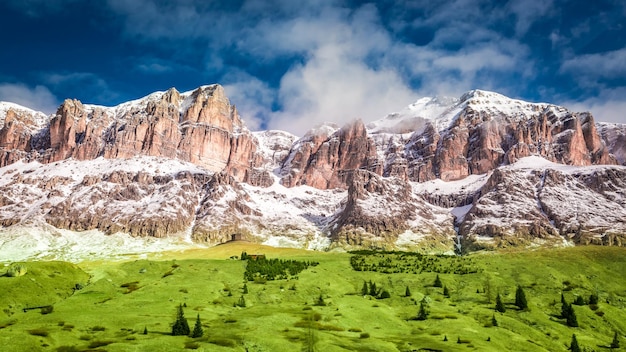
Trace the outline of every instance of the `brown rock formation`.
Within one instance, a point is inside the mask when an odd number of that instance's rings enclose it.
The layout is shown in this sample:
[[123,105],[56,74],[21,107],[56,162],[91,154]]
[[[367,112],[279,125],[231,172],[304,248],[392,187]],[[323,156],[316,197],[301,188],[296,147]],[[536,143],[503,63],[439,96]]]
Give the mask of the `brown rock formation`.
[[[6,165],[25,157],[43,162],[53,162],[72,157],[79,160],[89,160],[101,156],[108,158],[127,158],[139,155],[160,156],[188,161],[214,172],[226,170],[238,180],[260,180],[257,185],[267,185],[267,179],[253,173],[253,168],[260,167],[266,162],[257,151],[257,140],[244,126],[235,107],[230,104],[221,86],[214,85],[199,88],[185,98],[173,88],[164,93],[155,93],[141,100],[123,104],[115,108],[106,108],[87,106],[76,100],[65,100],[51,120],[46,133],[36,137],[29,134],[30,129],[21,127],[27,116],[18,117],[10,110],[0,133],[0,150],[4,151],[0,166]],[[32,150],[31,144],[37,144],[42,153]]]
[[361,120],[356,120],[331,134],[321,133],[309,133],[295,144],[282,168],[285,175],[281,182],[286,186],[291,187],[301,185],[307,185],[321,189],[336,188],[345,188],[349,172],[358,169],[365,169],[382,174],[382,165],[378,163],[375,144],[367,135],[366,128]]
[[[395,242],[399,233],[409,228],[406,220],[414,218],[416,208],[412,201],[412,191],[410,185],[400,180],[385,179],[370,171],[357,169],[349,173],[349,179],[348,195],[345,206],[333,222],[331,237],[334,242],[358,246],[378,246]],[[379,206],[384,203],[384,207]]]

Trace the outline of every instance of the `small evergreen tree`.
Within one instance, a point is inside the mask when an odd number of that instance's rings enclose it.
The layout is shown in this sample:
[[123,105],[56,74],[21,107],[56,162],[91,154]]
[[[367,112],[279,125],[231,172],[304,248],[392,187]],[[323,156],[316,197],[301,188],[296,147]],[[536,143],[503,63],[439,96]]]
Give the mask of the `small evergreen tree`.
[[502,301],[500,294],[498,294],[496,298],[496,303],[495,310],[501,313],[503,313],[507,310],[506,309]]
[[528,309],[528,306],[524,291],[523,290],[521,286],[518,286],[516,291],[515,304],[519,309],[524,310]]
[[570,314],[570,306],[565,299],[563,293],[561,296],[561,305],[562,303],[561,310],[561,318],[567,319],[567,318]]
[[243,294],[247,294],[248,292],[247,284],[245,282],[242,290]]
[[145,327],[143,333],[145,335],[149,334],[148,333],[147,327]]
[[317,300],[314,305],[317,306],[326,306],[326,304],[324,300],[322,295],[320,294]]
[[420,304],[420,308],[416,319],[419,320],[426,320],[428,317],[428,312],[424,302],[422,301]]
[[439,275],[437,275],[435,280],[433,284],[433,287],[441,287],[443,286],[441,281]]
[[243,308],[246,307],[246,304],[244,296],[242,295],[235,304],[234,306]]
[[491,324],[492,322],[492,326],[496,327],[498,326],[498,322],[495,316],[495,313],[492,317]]
[[200,318],[198,313],[196,322],[191,336],[193,338],[197,338],[202,337],[204,333],[202,328]]
[[576,315],[572,306],[569,303],[568,307],[569,306],[568,310],[569,312],[568,316],[566,318],[566,324],[571,327],[576,327],[580,326],[578,324]]
[[405,293],[405,297],[409,297],[411,296],[411,292],[408,285],[407,287],[406,285]]
[[182,304],[178,306],[177,313],[177,317],[175,322],[172,327],[172,335],[175,336],[188,336],[190,333],[190,329],[187,321],[184,316],[184,313]]
[[589,305],[597,305],[599,301],[599,299],[597,295],[595,294],[591,294],[589,298]]
[[619,349],[620,347],[620,341],[619,336],[617,331],[615,331],[613,340],[610,346],[613,349]]
[[573,304],[581,306],[586,304],[585,303],[585,302],[583,297],[581,296],[577,296],[573,303]]
[[391,297],[390,293],[386,290],[382,290],[378,298],[381,299],[386,299]]
[[444,335],[444,337],[443,341],[446,342],[448,341],[447,335]]
[[575,333],[574,335],[573,333],[572,338],[570,345],[570,350],[573,352],[581,352],[581,350],[579,346],[577,341]]
[[444,296],[449,298],[450,296],[449,290],[446,285],[445,287],[444,285],[443,290],[443,294]]
[[369,293],[368,286],[366,281],[364,281],[363,284],[361,291],[361,293],[364,297],[365,296]]
[[378,290],[375,283],[372,283],[370,280],[369,287],[369,295],[375,297],[378,295]]

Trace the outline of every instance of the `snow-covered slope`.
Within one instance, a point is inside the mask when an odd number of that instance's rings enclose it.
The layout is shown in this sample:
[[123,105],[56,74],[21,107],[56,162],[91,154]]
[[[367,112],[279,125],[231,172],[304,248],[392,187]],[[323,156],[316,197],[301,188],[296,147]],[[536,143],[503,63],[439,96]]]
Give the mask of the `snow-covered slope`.
[[360,119],[341,127],[331,123],[318,126],[301,138],[282,131],[249,132],[218,84],[180,93],[173,88],[113,107],[86,105],[68,99],[52,117],[9,103],[0,103],[0,197],[0,260],[11,260],[32,257],[82,258],[122,254],[121,244],[131,252],[155,250],[226,242],[235,235],[271,245],[323,249],[346,247],[425,249],[439,252],[480,247],[544,243],[591,243],[626,245],[626,167],[613,165],[624,162],[624,125],[596,124],[589,113],[576,113],[552,104],[524,102],[481,90],[470,91],[459,98],[423,98],[403,110],[366,125]]

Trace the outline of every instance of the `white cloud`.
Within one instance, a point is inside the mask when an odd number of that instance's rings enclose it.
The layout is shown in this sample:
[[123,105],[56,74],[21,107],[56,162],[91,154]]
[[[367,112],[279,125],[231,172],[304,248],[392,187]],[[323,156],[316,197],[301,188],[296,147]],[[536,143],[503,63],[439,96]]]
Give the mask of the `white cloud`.
[[626,47],[622,49],[603,53],[591,54],[573,57],[564,61],[560,68],[562,72],[569,73],[578,76],[583,76],[586,78],[607,78],[611,79],[620,78],[626,78]]
[[514,1],[516,0],[508,2],[507,6],[509,11],[515,15],[517,20],[515,26],[515,31],[517,36],[522,36],[526,34],[534,22],[542,18],[545,18],[548,13],[554,10],[554,5],[552,0],[534,0]]
[[57,99],[50,91],[47,87],[39,85],[32,87],[19,83],[0,83],[0,101],[12,102],[32,109],[37,111],[41,111],[47,114],[54,113],[59,105],[59,101]]
[[268,87],[266,83],[244,72],[232,72],[228,77],[228,81],[224,86],[225,92],[229,99],[237,108],[248,128],[252,130],[258,130],[262,128],[263,121],[266,121],[272,113],[271,107],[275,99],[275,92]]
[[617,88],[601,90],[598,95],[579,101],[571,100],[565,101],[562,105],[573,111],[588,111],[592,113],[596,121],[603,122],[626,123],[626,100],[623,98],[626,97],[626,87],[619,87]]
[[[190,0],[168,3],[145,0],[108,0],[110,7],[122,16],[127,35],[154,43],[179,48],[181,39],[195,47],[196,40],[203,39],[207,72],[219,70],[226,73],[223,78],[227,93],[251,128],[258,126],[285,129],[300,135],[317,123],[331,121],[340,124],[358,117],[369,121],[401,109],[422,96],[436,94],[457,96],[463,92],[475,88],[491,89],[507,93],[519,81],[502,83],[501,76],[530,77],[535,72],[528,48],[515,39],[507,39],[490,28],[489,24],[515,12],[520,19],[535,20],[534,12],[545,13],[550,6],[537,6],[534,11],[517,8],[499,8],[489,3],[470,0],[457,0],[445,5],[421,4],[427,15],[413,22],[395,26],[402,29],[408,26],[425,26],[434,30],[434,38],[427,45],[419,46],[404,41],[383,24],[378,8],[372,3],[349,9],[342,1],[326,0],[308,2],[247,0],[234,9],[215,9],[203,2]],[[251,73],[230,75],[247,68],[234,67],[230,55],[253,58],[260,67],[288,58],[293,66],[285,69],[277,86],[270,86]]]
[[388,113],[407,105],[415,100],[417,94],[411,90],[395,72],[389,69],[373,70],[362,62],[352,59],[342,51],[346,49],[335,45],[327,45],[312,53],[313,57],[305,64],[294,68],[283,77],[279,91],[279,100],[283,107],[282,111],[272,114],[268,128],[288,130],[300,136],[314,125],[328,121],[341,124],[357,118],[367,121],[383,117]]

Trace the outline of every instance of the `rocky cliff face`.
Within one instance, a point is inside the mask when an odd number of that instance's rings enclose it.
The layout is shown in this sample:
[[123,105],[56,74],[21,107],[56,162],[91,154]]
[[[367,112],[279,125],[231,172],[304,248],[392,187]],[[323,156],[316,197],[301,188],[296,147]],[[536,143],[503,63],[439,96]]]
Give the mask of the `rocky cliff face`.
[[83,104],[75,100],[66,100],[51,117],[13,104],[0,103],[0,224],[5,229],[43,225],[76,231],[98,230],[108,234],[121,232],[141,237],[178,237],[190,242],[225,243],[235,234],[272,245],[314,248],[344,247],[452,249],[455,240],[465,249],[537,243],[563,243],[626,245],[626,172],[623,165],[625,156],[624,124],[597,124],[590,113],[575,113],[559,106],[523,102],[485,91],[470,91],[459,99],[424,97],[404,110],[366,125],[360,119],[341,127],[330,124],[319,126],[300,138],[283,131],[249,132],[219,84],[180,94],[175,88],[110,108]]
[[226,97],[223,88],[218,85],[200,87],[192,92],[181,94],[173,88],[165,92],[154,93],[142,99],[110,108],[86,105],[76,100],[66,100],[52,117],[44,133],[36,135],[29,134],[28,115],[22,114],[18,120],[16,111],[8,110],[3,127],[0,131],[0,147],[6,156],[1,161],[1,167],[22,158],[36,160],[47,163],[72,158],[79,160],[90,160],[101,156],[111,159],[128,158],[139,155],[157,156],[187,161],[213,172],[226,170],[237,179],[254,182],[255,169],[264,165],[265,161],[257,151],[257,141],[245,127],[236,110]]
[[570,168],[545,161],[537,157],[531,157],[509,167],[498,169],[493,172],[466,214],[460,221],[460,234],[470,242],[477,242],[491,246],[501,246],[529,243],[538,239],[552,243],[568,240],[583,244],[625,245],[626,236],[626,170],[622,167],[602,167]]
[[288,187],[307,185],[322,189],[345,187],[348,176],[353,170],[362,169],[370,170],[380,174],[382,170],[377,161],[374,141],[368,137],[366,128],[361,120],[357,120],[333,132],[331,126],[323,126],[310,132],[294,145],[282,166],[282,184]]

